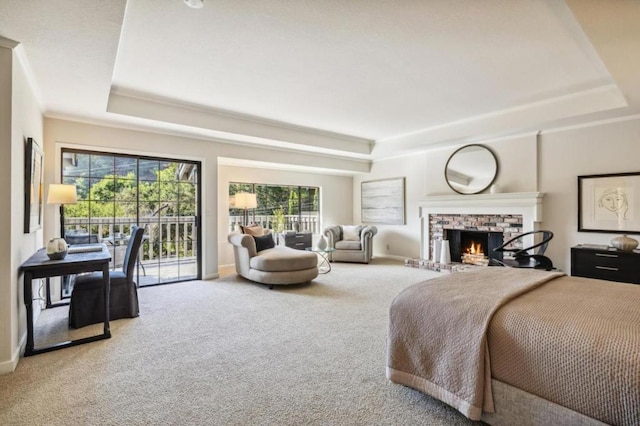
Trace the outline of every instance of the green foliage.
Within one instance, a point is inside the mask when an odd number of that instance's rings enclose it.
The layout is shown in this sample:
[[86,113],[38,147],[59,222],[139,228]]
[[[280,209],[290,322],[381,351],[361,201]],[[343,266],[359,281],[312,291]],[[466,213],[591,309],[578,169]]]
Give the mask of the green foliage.
[[289,192],[288,209],[288,214],[291,215],[298,214],[298,195],[297,191],[298,190],[294,191],[293,190]]
[[[298,215],[304,213],[317,212],[319,205],[318,197],[319,193],[319,188],[313,187],[272,185],[268,184],[234,183],[232,181],[229,185],[229,195],[232,196],[239,192],[248,192],[256,194],[257,202],[257,208],[253,210],[249,213],[261,216],[270,216],[275,215],[275,211],[280,209],[284,215]],[[230,207],[230,216],[238,216],[243,214],[242,210]]]
[[[87,193],[86,188],[86,179],[82,177],[76,178],[74,183],[79,187],[78,194],[80,200],[78,204],[65,206],[65,216],[70,217],[79,217],[83,218],[96,217],[151,217],[159,215],[166,216],[195,216],[196,198],[196,186],[193,182],[175,181],[175,175],[179,163],[170,163],[168,167],[155,171],[155,180],[136,182],[135,173],[130,172],[123,176],[108,174],[92,185]],[[138,197],[140,209],[137,211]]]
[[[126,218],[125,223],[129,221],[135,222],[137,218],[192,216],[196,216],[196,183],[189,180],[178,181],[177,172],[182,163],[108,155],[100,155],[80,153],[71,154],[65,153],[66,158],[74,158],[75,162],[70,165],[66,165],[63,174],[63,182],[75,184],[78,192],[78,205],[64,205],[66,218],[82,218],[87,230],[91,233],[107,236],[113,231],[113,219],[102,224],[94,218]],[[143,246],[141,252],[144,259],[157,258],[161,252],[165,257],[195,256],[195,242],[190,239],[195,230],[193,223],[164,223],[151,221],[146,231],[150,238]],[[127,233],[130,229],[129,224],[117,229]],[[162,241],[157,237],[162,235]]]
[[274,228],[275,232],[283,232],[285,227],[285,216],[284,211],[282,207],[279,208],[274,210],[273,209],[274,223]]

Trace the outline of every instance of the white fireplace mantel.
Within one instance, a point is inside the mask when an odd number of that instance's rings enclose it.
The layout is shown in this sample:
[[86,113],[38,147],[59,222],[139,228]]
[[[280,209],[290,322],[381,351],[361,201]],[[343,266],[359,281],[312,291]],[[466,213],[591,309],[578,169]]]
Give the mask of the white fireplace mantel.
[[[542,221],[542,200],[545,193],[533,192],[524,193],[508,193],[461,195],[438,195],[428,196],[418,203],[421,226],[421,258],[429,258],[431,239],[429,221],[430,215],[441,215],[445,214],[460,215],[468,214],[479,215],[523,215],[523,233],[536,230],[536,224]],[[529,241],[525,240],[525,244],[534,242],[532,237]]]

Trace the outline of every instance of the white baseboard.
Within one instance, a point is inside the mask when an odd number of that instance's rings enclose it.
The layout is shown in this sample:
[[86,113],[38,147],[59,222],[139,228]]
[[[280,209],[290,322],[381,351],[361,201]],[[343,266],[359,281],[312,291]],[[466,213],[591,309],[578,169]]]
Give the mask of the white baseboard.
[[383,255],[374,255],[374,258],[386,258],[403,261],[408,258],[405,256],[389,255],[385,254]]
[[16,360],[13,356],[10,360],[2,362],[0,362],[0,375],[8,374],[13,372],[17,366],[17,358]]
[[204,276],[203,275],[203,280],[213,280],[219,278],[219,274],[218,273],[214,273],[212,274],[208,274]]
[[12,373],[16,368],[19,362],[20,356],[23,352],[26,345],[26,330],[22,337],[18,346],[12,355],[11,359],[0,363],[0,375],[5,374]]

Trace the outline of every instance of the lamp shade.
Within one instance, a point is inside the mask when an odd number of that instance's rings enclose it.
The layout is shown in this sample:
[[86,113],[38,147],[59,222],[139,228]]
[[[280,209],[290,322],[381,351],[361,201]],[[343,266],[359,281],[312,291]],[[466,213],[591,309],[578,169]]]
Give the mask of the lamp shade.
[[48,188],[47,204],[77,204],[77,195],[76,186],[72,184],[50,184]]
[[240,209],[248,209],[257,207],[257,201],[256,194],[252,193],[244,193],[243,192],[235,194],[235,202],[234,207]]

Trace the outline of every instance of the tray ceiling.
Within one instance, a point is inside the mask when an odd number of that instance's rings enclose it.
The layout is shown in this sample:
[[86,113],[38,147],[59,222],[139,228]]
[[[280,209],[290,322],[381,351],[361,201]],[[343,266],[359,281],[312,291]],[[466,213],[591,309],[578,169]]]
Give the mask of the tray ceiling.
[[0,3],[0,36],[20,42],[46,116],[133,126],[236,143],[265,145],[353,158],[373,159],[439,146],[577,123],[638,113],[637,82],[632,88],[627,76],[638,71],[637,58],[622,66],[616,61],[623,56],[607,38],[618,37],[626,49],[638,46],[640,32],[631,25],[633,14],[639,18],[638,2],[616,2],[614,7],[586,2],[492,0],[483,2],[442,0],[373,2],[366,0],[304,0],[296,1],[206,0],[203,9],[191,9],[181,0],[113,0],[106,2],[80,2],[67,0],[25,1]]

